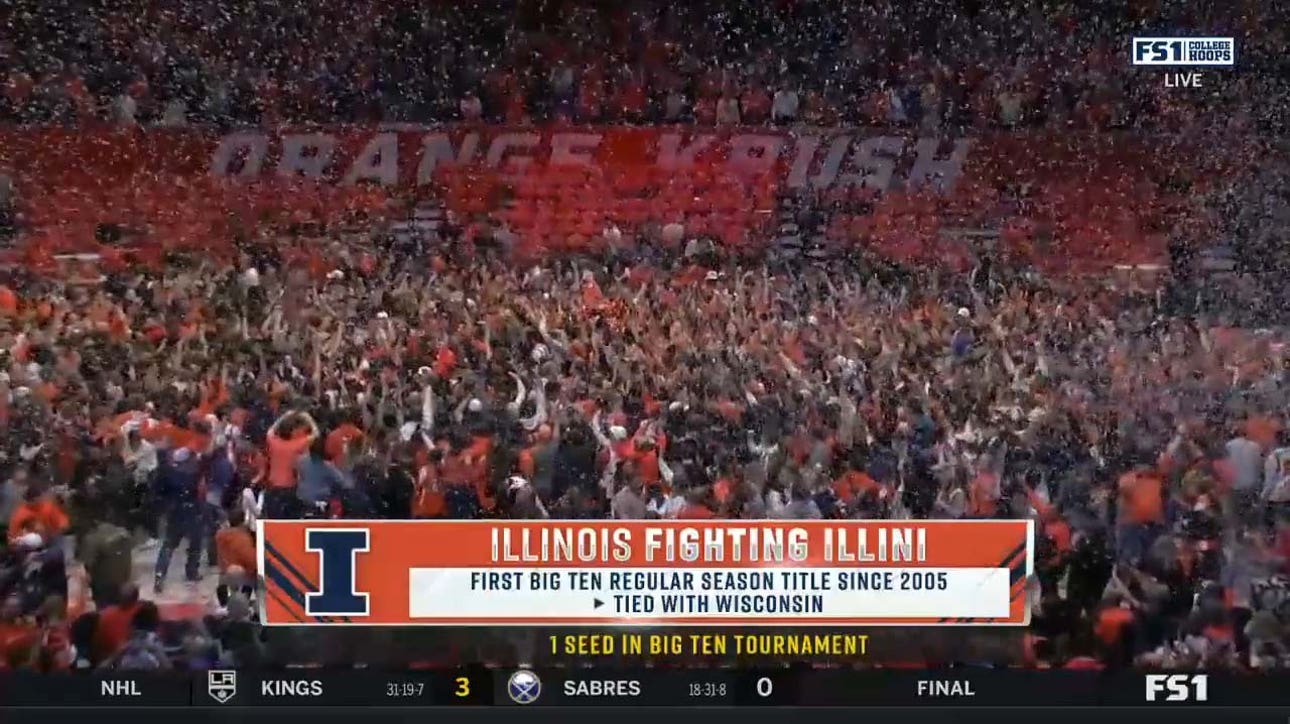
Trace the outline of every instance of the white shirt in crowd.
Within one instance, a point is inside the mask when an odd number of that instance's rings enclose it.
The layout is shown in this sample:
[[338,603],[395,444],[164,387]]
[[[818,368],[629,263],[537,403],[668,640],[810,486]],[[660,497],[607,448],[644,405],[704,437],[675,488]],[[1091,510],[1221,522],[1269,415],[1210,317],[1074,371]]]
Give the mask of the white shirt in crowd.
[[662,227],[661,233],[664,242],[671,244],[679,244],[685,235],[685,225],[679,222],[671,222]]
[[799,111],[800,99],[798,93],[792,89],[780,89],[775,93],[772,103],[772,118],[776,120],[795,120]]
[[552,69],[549,80],[552,89],[555,94],[561,97],[568,97],[572,92],[574,81],[574,74],[571,67],[562,64]]
[[674,121],[679,119],[685,111],[686,107],[686,98],[680,91],[674,90],[669,93],[665,99],[664,106],[664,116],[665,120]]
[[263,501],[263,497],[262,493],[258,495],[249,485],[242,490],[240,504],[246,520],[246,524],[249,529],[254,530],[262,509]]
[[767,514],[768,518],[779,519],[784,517],[784,512],[788,506],[789,498],[787,491],[775,489],[766,490],[764,497]]
[[887,90],[888,102],[888,121],[895,123],[904,123],[908,121],[908,115],[905,106],[904,101],[899,88],[892,87]]
[[737,99],[733,97],[724,97],[717,102],[716,111],[716,122],[720,124],[738,124],[741,118],[739,104]]
[[602,236],[607,245],[614,250],[620,250],[624,248],[624,235],[621,230],[615,223],[608,222],[602,231]]
[[1261,445],[1243,436],[1234,438],[1228,441],[1225,446],[1228,462],[1232,467],[1235,476],[1234,487],[1239,490],[1259,490],[1262,482],[1264,458]]
[[663,499],[655,498],[651,499],[647,506],[647,511],[656,514],[659,518],[668,519],[674,519],[686,505],[685,498],[679,495],[673,495]]
[[143,481],[154,471],[158,468],[158,455],[156,447],[147,440],[140,438],[137,446],[130,445],[129,433],[140,428],[142,420],[132,420],[123,426],[121,432],[126,436],[122,443],[122,459],[137,481]]
[[137,104],[133,97],[127,94],[121,94],[113,101],[112,108],[112,115],[114,122],[123,125],[134,125],[136,122]]
[[616,493],[610,502],[611,512],[611,518],[625,520],[642,520],[647,518],[648,505],[639,492],[625,486]]
[[1285,503],[1290,502],[1290,447],[1283,447],[1272,450],[1268,455],[1265,462],[1265,475],[1263,495],[1268,502],[1277,503]]
[[460,101],[459,107],[462,118],[468,120],[478,120],[482,115],[482,104],[479,98],[474,95],[468,95]]
[[1005,91],[998,96],[997,101],[999,105],[1000,115],[1001,122],[1006,125],[1013,125],[1020,120],[1021,108],[1021,96],[1015,92]]
[[163,113],[161,124],[164,127],[171,128],[182,127],[187,124],[187,105],[182,99],[174,99],[168,103]]

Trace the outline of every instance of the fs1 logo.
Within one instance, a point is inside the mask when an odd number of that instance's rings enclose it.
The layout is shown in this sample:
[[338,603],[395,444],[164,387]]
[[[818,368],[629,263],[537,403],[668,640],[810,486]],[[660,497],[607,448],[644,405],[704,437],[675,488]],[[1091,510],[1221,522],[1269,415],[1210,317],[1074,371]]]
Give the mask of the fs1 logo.
[[311,528],[305,530],[305,547],[307,551],[318,555],[319,561],[318,591],[305,595],[305,613],[312,617],[364,617],[370,615],[369,594],[358,591],[356,579],[358,554],[370,551],[370,532],[366,529],[336,528]]
[[1137,66],[1233,66],[1235,62],[1235,45],[1234,38],[1166,38],[1136,37],[1132,40],[1132,65]]
[[1184,702],[1188,701],[1203,702],[1208,701],[1208,675],[1202,674],[1152,674],[1145,677],[1146,688],[1145,692],[1146,702]]

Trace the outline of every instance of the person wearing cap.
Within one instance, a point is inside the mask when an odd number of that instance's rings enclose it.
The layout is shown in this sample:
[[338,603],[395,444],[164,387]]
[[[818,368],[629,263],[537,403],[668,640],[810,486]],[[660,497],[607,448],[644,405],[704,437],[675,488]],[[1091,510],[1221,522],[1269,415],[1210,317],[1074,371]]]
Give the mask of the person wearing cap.
[[962,358],[968,355],[972,350],[975,340],[972,328],[971,312],[966,307],[960,307],[957,311],[956,315],[955,330],[950,341],[951,351],[955,358]]

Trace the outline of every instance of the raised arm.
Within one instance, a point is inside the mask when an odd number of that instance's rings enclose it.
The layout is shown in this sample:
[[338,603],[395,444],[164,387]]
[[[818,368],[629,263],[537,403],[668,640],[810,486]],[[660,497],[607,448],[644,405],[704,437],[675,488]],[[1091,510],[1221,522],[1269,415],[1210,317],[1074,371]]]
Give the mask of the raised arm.
[[527,389],[521,377],[513,371],[509,375],[515,380],[517,387],[516,395],[511,404],[514,406],[517,414],[527,397]]
[[612,449],[612,442],[604,433],[601,426],[601,414],[597,410],[590,423],[591,431],[602,448]]
[[432,385],[425,385],[422,390],[422,402],[420,428],[423,436],[432,438],[435,422],[436,409],[435,408],[435,395]]
[[535,430],[547,420],[547,403],[545,391],[547,380],[541,379],[534,393],[536,397],[536,409],[534,415],[520,420],[521,426],[527,431],[531,431]]
[[268,431],[269,434],[277,435],[283,423],[288,419],[292,417],[296,414],[295,411],[289,410],[281,415],[273,422]]
[[314,418],[308,413],[302,411],[300,414],[301,418],[310,429],[309,436],[312,437],[317,437],[321,431],[319,426]]
[[605,491],[607,497],[612,497],[614,492],[616,475],[619,463],[618,457],[610,448],[610,457],[600,478],[599,483],[600,487]]

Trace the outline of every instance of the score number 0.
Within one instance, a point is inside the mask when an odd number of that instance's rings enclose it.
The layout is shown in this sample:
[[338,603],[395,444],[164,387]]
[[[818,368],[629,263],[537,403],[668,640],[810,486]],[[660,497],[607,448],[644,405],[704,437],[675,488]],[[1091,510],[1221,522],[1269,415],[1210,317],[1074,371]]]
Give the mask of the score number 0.
[[769,698],[773,692],[774,688],[773,682],[771,678],[763,676],[756,681],[755,688],[757,695],[763,698]]

